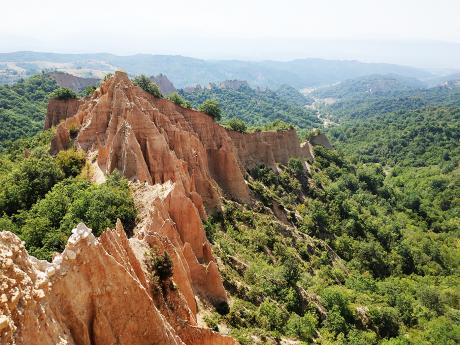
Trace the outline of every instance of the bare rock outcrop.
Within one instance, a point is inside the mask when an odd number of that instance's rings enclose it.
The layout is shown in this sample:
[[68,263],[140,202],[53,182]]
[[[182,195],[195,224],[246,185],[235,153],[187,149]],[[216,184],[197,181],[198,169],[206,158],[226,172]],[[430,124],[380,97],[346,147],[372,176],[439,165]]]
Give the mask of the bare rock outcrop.
[[291,157],[300,158],[309,161],[313,161],[313,152],[310,145],[306,143],[299,145],[299,139],[294,129],[289,130],[261,132],[247,133],[243,133],[229,130],[228,132],[231,137],[239,158],[241,162],[246,169],[250,169],[258,165],[262,164],[269,167],[274,167],[277,163],[286,164]]
[[[220,210],[222,195],[244,203],[251,202],[249,190],[244,179],[245,170],[263,164],[274,168],[279,163],[286,164],[291,157],[313,160],[312,147],[308,142],[301,145],[294,130],[245,134],[229,131],[216,123],[210,116],[194,110],[182,108],[167,100],[154,97],[133,84],[125,73],[117,72],[85,100],[49,101],[47,127],[57,126],[51,152],[57,152],[73,145],[86,151],[102,176],[117,169],[130,179],[140,218],[132,237],[128,240],[120,223],[96,239],[84,225],[79,225],[73,232],[63,253],[49,263],[29,257],[19,239],[10,233],[0,233],[0,258],[2,281],[0,288],[0,341],[9,344],[28,344],[32,338],[36,344],[98,344],[142,344],[237,345],[234,339],[197,326],[197,296],[206,304],[221,307],[228,302],[220,273],[202,224],[208,213]],[[145,252],[153,249],[160,254],[167,252],[172,259],[174,288],[167,294],[155,293],[155,283],[150,281],[144,261]]]
[[173,84],[167,77],[167,76],[161,73],[155,76],[151,76],[150,79],[156,83],[159,87],[162,94],[164,95],[168,95],[177,91],[177,90]]
[[329,141],[325,134],[321,133],[316,135],[315,135],[310,138],[309,141],[313,146],[320,145],[326,148],[332,148],[332,146]]
[[[0,232],[0,276],[2,284],[0,286],[0,344],[35,344],[39,345],[58,344],[78,345],[139,344],[178,345],[211,344],[210,340],[215,339],[214,344],[236,345],[234,340],[206,329],[201,331],[192,320],[185,317],[190,312],[180,292],[171,292],[171,298],[175,306],[175,313],[167,313],[155,304],[155,298],[152,294],[152,287],[127,239],[122,227],[119,222],[115,230],[108,230],[102,234],[100,238],[95,238],[85,224],[80,224],[73,230],[63,253],[54,257],[52,263],[35,259],[29,256],[20,240],[14,234],[7,232]],[[181,327],[177,327],[179,320],[172,320],[171,314],[182,316]]]
[[65,72],[59,71],[49,72],[48,74],[59,86],[71,89],[77,92],[84,90],[87,86],[97,86],[100,80],[96,78],[85,78],[76,76]]
[[125,73],[118,72],[98,89],[91,98],[81,104],[77,112],[58,126],[58,135],[53,143],[52,151],[56,151],[61,147],[65,148],[69,145],[61,140],[67,139],[63,132],[74,126],[80,129],[75,141],[76,145],[87,151],[95,149],[98,153],[98,164],[103,172],[108,173],[117,169],[130,179],[144,181],[150,184],[163,183],[169,180],[182,184],[187,195],[190,196],[196,193],[194,200],[201,198],[209,211],[219,208],[221,192],[239,201],[249,202],[249,195],[232,141],[225,130],[205,114],[180,107],[167,100],[155,98],[133,84]]
[[59,123],[76,114],[80,105],[83,101],[76,99],[61,100],[57,99],[50,99],[48,105],[47,115],[46,115],[44,128],[45,130],[58,125]]
[[148,289],[146,278],[134,257],[122,228],[106,232],[97,240],[84,225],[80,224],[73,232],[63,253],[55,257],[52,263],[38,260],[28,256],[20,240],[13,234],[6,232],[0,233],[0,254],[2,281],[0,292],[2,297],[1,312],[7,318],[7,326],[1,331],[0,344],[74,344],[78,345],[97,344],[184,344],[154,305]]

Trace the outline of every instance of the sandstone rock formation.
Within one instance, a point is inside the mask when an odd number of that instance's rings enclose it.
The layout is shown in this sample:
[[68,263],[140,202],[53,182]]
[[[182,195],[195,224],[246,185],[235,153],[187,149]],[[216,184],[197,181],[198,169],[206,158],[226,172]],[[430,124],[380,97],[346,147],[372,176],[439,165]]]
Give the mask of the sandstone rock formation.
[[161,73],[155,76],[151,76],[150,79],[156,83],[159,87],[162,94],[164,95],[168,95],[172,93],[177,91],[175,87],[172,82],[168,79],[166,75],[165,75]]
[[313,161],[313,152],[310,145],[307,143],[299,146],[299,140],[295,130],[290,128],[290,130],[267,132],[243,133],[232,131],[228,131],[238,154],[240,160],[246,169],[252,168],[258,165],[263,164],[269,167],[274,167],[277,163],[286,164],[291,157],[301,158],[307,161]]
[[59,86],[71,89],[77,92],[84,90],[88,86],[96,86],[99,84],[100,80],[96,78],[84,78],[80,77],[67,73],[59,71],[49,72],[48,75],[53,79],[54,79]]
[[220,83],[219,84],[219,88],[223,89],[227,89],[238,90],[241,88],[248,88],[250,87],[247,81],[241,80],[226,80]]
[[320,145],[325,147],[326,148],[332,148],[332,146],[329,141],[327,137],[322,133],[316,135],[311,137],[309,141],[313,146]]
[[0,344],[33,344],[39,345],[58,344],[81,345],[134,344],[157,345],[210,344],[209,339],[216,339],[215,344],[237,344],[232,339],[207,330],[198,329],[193,321],[187,318],[187,308],[180,293],[171,292],[171,297],[178,310],[186,310],[177,314],[185,318],[181,321],[182,327],[174,329],[167,317],[162,314],[155,304],[150,284],[126,237],[123,227],[118,222],[116,230],[107,230],[97,239],[91,234],[91,230],[81,223],[74,229],[63,253],[54,257],[52,263],[29,257],[20,240],[10,232],[0,232],[0,263],[1,267],[0,304]]
[[46,115],[44,128],[45,130],[58,125],[62,121],[74,115],[77,111],[82,101],[77,99],[60,100],[58,99],[50,99],[48,105],[48,110]]
[[[310,143],[300,145],[295,130],[246,134],[228,131],[214,122],[208,115],[178,106],[168,100],[155,98],[132,84],[125,73],[118,72],[100,86],[91,97],[82,101],[50,101],[47,117],[47,127],[57,125],[51,151],[56,152],[74,145],[86,151],[100,172],[107,174],[117,169],[130,179],[140,218],[132,237],[128,240],[119,222],[114,230],[107,230],[97,240],[82,223],[74,230],[63,253],[55,257],[52,264],[29,257],[19,239],[11,233],[0,233],[0,263],[1,267],[0,304],[0,343],[11,344],[46,344],[145,344],[230,345],[237,344],[233,339],[197,326],[197,296],[205,303],[220,307],[227,305],[227,297],[218,268],[202,224],[208,213],[219,209],[222,195],[243,202],[251,202],[250,194],[244,178],[245,170],[260,164],[275,167],[277,163],[286,163],[290,157],[313,160]],[[155,282],[151,281],[144,262],[145,253],[153,248],[159,254],[167,251],[173,262],[173,283],[178,287],[165,294],[159,292]]]

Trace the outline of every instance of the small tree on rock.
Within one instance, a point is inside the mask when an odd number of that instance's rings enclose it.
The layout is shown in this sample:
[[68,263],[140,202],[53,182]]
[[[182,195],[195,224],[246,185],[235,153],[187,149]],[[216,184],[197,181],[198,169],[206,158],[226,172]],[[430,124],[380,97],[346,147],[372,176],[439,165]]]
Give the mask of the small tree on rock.
[[213,99],[207,99],[199,106],[199,110],[211,116],[216,121],[220,120],[221,118],[221,109],[219,104],[217,100]]
[[58,88],[50,94],[50,98],[53,99],[65,100],[70,99],[75,99],[77,98],[77,94],[72,90],[67,88],[61,87]]
[[227,125],[231,130],[243,133],[247,131],[247,126],[245,122],[240,119],[236,118],[231,118],[227,123]]
[[133,80],[133,83],[141,88],[146,92],[158,98],[162,98],[163,97],[160,90],[159,86],[151,80],[146,76],[144,75],[140,75]]

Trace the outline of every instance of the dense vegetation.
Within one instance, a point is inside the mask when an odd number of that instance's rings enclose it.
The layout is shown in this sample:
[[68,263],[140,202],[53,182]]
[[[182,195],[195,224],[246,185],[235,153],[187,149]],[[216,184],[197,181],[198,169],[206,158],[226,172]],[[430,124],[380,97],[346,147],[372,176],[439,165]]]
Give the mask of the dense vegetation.
[[44,74],[39,74],[11,85],[0,85],[0,148],[4,145],[6,141],[11,141],[20,138],[33,135],[37,133],[43,129],[44,120],[46,112],[46,107],[49,94],[58,88],[56,82]]
[[336,121],[342,122],[352,119],[362,119],[372,117],[377,117],[392,112],[404,114],[406,112],[427,107],[445,106],[452,107],[460,107],[460,85],[452,87],[437,87],[426,89],[388,93],[380,95],[366,95],[358,97],[354,96],[344,98],[325,109],[332,117]]
[[308,128],[315,127],[319,125],[315,112],[304,107],[312,100],[305,97],[296,90],[292,88],[284,86],[277,91],[265,90],[256,90],[244,85],[236,89],[230,88],[221,88],[213,84],[211,88],[197,88],[190,92],[181,91],[181,95],[189,101],[195,108],[208,99],[214,99],[218,101],[222,109],[222,118],[224,122],[232,118],[237,118],[243,120],[249,125],[262,125],[275,120],[281,120],[292,124],[302,128]]
[[[460,342],[460,252],[458,246],[460,231],[460,127],[459,88],[437,88],[426,90],[414,90],[400,86],[401,90],[366,93],[359,89],[343,90],[342,101],[319,109],[340,123],[327,131],[338,150],[315,147],[316,160],[307,174],[300,161],[291,160],[287,166],[280,166],[277,172],[263,166],[250,171],[249,184],[259,203],[250,209],[228,201],[222,214],[211,218],[206,224],[206,230],[224,264],[222,268],[226,287],[235,296],[228,315],[210,314],[205,319],[215,330],[225,323],[243,344],[262,343],[278,343],[281,338],[295,338],[305,343],[332,344],[456,344]],[[240,123],[229,123],[230,127],[241,128]],[[268,209],[276,210],[279,220]]]
[[[212,217],[206,224],[206,230],[214,245],[214,249],[224,262],[223,271],[226,286],[234,298],[229,314],[221,316],[216,313],[206,317],[209,325],[216,328],[223,323],[229,325],[234,335],[244,344],[252,344],[254,334],[263,343],[276,343],[276,339],[290,337],[309,343],[314,339],[319,344],[452,344],[460,342],[459,248],[457,244],[460,226],[460,181],[445,178],[439,182],[439,175],[428,172],[420,173],[416,184],[410,176],[395,174],[386,176],[380,164],[354,166],[332,149],[315,148],[316,159],[309,175],[303,170],[301,162],[293,160],[278,173],[263,167],[251,170],[250,186],[260,202],[250,209],[227,201],[223,215]],[[266,208],[283,207],[290,226],[276,220]]]
[[[223,329],[224,324],[242,344],[275,344],[286,338],[307,343],[347,345],[451,345],[460,343],[460,162],[460,88],[437,88],[361,97],[348,97],[323,109],[339,124],[326,132],[338,149],[315,148],[316,161],[306,170],[302,161],[294,159],[275,170],[262,166],[247,171],[247,182],[257,202],[249,207],[225,199],[222,212],[214,215],[205,222],[205,229],[219,260],[225,286],[231,297],[230,309],[208,313],[204,320],[215,330]],[[46,99],[58,87],[42,74],[9,87],[0,87],[0,118],[13,129],[2,132],[0,158],[0,230],[9,230],[19,235],[32,255],[48,259],[57,251],[61,251],[73,227],[82,220],[98,235],[120,218],[128,234],[135,226],[136,212],[127,181],[117,173],[108,176],[105,183],[98,185],[91,183],[92,169],[83,152],[71,149],[52,156],[48,153],[52,132],[48,131],[29,136],[41,130]],[[242,132],[250,130],[248,123],[267,130],[290,129],[292,122],[306,131],[315,123],[313,114],[303,108],[304,97],[287,86],[275,92],[254,90],[244,86],[236,90],[215,87],[183,94],[196,107],[209,99],[218,99],[210,105],[222,111],[222,122],[230,128]],[[171,257],[152,250],[145,260],[152,280],[156,279],[164,289],[173,289]],[[171,95],[171,100],[181,106],[189,106],[181,95]],[[151,84],[139,79],[139,85],[150,91]],[[40,123],[35,127],[22,128],[22,123]]]
[[79,222],[83,222],[98,235],[108,227],[113,227],[118,217],[128,232],[133,229],[136,215],[133,199],[129,191],[127,181],[117,173],[108,176],[105,183],[98,185],[90,183],[91,167],[86,161],[84,153],[74,150],[62,151],[55,158],[47,154],[52,133],[47,131],[28,139],[23,139],[8,145],[0,156],[0,183],[3,187],[0,191],[0,230],[8,230],[14,232],[24,240],[29,253],[39,258],[50,259],[53,253],[62,251],[71,231]]
[[402,91],[410,91],[424,88],[424,84],[417,79],[393,74],[387,75],[371,75],[353,79],[346,80],[342,82],[332,86],[320,88],[313,92],[313,96],[320,98],[332,98],[336,99],[351,98],[365,98],[369,96],[379,96],[400,95]]
[[361,162],[379,162],[386,165],[419,166],[427,166],[440,163],[445,169],[454,169],[458,164],[460,156],[460,107],[437,106],[406,111],[400,110],[396,112],[386,113],[362,119],[343,121],[340,126],[332,128],[328,133],[332,140],[348,155]]

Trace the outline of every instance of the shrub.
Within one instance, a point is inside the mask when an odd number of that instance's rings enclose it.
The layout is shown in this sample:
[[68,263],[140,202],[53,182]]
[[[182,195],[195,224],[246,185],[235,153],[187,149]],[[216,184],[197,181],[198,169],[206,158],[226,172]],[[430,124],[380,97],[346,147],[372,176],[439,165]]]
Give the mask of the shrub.
[[66,100],[69,99],[75,99],[77,98],[77,94],[72,90],[67,88],[59,87],[59,88],[55,90],[51,93],[49,97],[52,99]]
[[154,276],[159,278],[160,282],[164,283],[172,277],[173,273],[173,264],[171,259],[169,255],[166,250],[162,255],[159,255],[155,249],[151,249],[146,255],[145,262],[150,273]]
[[178,105],[185,108],[191,108],[191,104],[177,93],[178,92],[175,92],[171,94],[166,98],[168,99],[177,105]]
[[380,337],[385,338],[389,338],[398,336],[399,330],[399,323],[397,311],[393,308],[389,307],[372,307],[369,311],[371,321],[373,325],[377,330]]
[[274,302],[270,301],[267,298],[259,307],[257,312],[256,319],[259,326],[267,330],[280,332],[282,331],[289,316],[287,312],[282,308]]
[[344,333],[345,334],[348,330],[348,325],[345,319],[341,314],[339,307],[335,304],[332,309],[328,313],[326,321],[324,323],[325,328],[332,332],[334,334]]
[[92,95],[96,89],[96,86],[87,86],[87,88],[86,86],[82,92],[83,95],[87,97]]
[[247,126],[245,122],[237,118],[233,118],[229,120],[226,125],[232,130],[235,131],[242,133],[246,132],[247,130]]
[[134,79],[133,83],[141,88],[146,92],[158,98],[162,98],[162,95],[159,86],[151,80],[146,76],[144,75],[140,75]]
[[263,126],[263,130],[266,131],[277,131],[293,129],[294,127],[291,125],[281,120],[275,120],[275,121],[268,123],[267,124]]
[[199,111],[203,112],[211,116],[216,121],[220,120],[222,115],[220,106],[217,100],[213,99],[207,99],[198,107]]
[[318,323],[316,317],[312,314],[307,312],[304,316],[301,317],[294,313],[292,313],[286,325],[286,334],[297,337],[304,341],[310,341],[313,337]]
[[19,210],[24,210],[30,208],[37,200],[41,198],[58,182],[64,178],[64,174],[55,161],[49,157],[43,157],[39,158],[29,158],[22,162],[19,167],[12,171],[5,182],[0,193],[0,213],[4,212],[11,215]]
[[68,150],[59,152],[56,157],[56,161],[58,165],[64,173],[66,177],[74,177],[78,175],[85,164],[86,160],[85,153],[81,150],[70,149]]
[[288,168],[295,176],[299,178],[305,175],[305,169],[304,165],[300,159],[292,158],[290,158],[288,162]]

